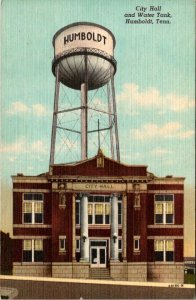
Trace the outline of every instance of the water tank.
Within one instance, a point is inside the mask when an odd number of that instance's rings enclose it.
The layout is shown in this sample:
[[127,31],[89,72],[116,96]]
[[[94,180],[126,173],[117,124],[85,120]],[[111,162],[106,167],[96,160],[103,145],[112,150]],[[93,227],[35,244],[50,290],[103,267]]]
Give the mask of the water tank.
[[116,71],[116,62],[113,55],[115,44],[115,39],[112,33],[106,28],[97,24],[86,22],[80,22],[78,23],[74,23],[64,27],[57,31],[53,38],[54,54],[54,58],[52,64],[52,70],[54,75],[56,75],[56,66],[59,65],[59,79],[61,83],[73,89],[80,89],[82,83],[86,82],[88,86],[88,90],[96,89],[106,84],[115,73]]

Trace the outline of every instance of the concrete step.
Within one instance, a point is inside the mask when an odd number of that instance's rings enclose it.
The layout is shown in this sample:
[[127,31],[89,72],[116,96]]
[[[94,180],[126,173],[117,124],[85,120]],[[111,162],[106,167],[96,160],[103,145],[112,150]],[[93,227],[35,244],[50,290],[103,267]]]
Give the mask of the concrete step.
[[111,279],[109,269],[105,268],[92,268],[90,269],[89,278],[92,279],[102,279],[109,280]]

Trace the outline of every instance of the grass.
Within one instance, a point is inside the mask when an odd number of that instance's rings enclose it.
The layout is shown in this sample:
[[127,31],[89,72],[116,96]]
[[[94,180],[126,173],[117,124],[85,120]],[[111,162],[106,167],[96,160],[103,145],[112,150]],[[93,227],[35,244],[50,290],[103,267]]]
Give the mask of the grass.
[[185,274],[184,279],[184,283],[187,284],[195,284],[196,279],[196,275],[194,274]]

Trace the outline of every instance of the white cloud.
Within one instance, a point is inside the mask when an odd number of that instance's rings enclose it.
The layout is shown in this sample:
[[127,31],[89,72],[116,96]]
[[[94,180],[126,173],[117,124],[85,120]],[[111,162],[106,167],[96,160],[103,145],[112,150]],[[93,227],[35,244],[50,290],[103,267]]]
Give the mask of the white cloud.
[[36,116],[45,116],[49,114],[49,112],[44,105],[40,104],[38,104],[26,105],[25,103],[19,101],[11,103],[10,107],[7,112],[8,114],[13,115],[30,113]]
[[[47,152],[47,148],[44,142],[40,140],[30,143],[26,141],[24,140],[26,139],[21,138],[19,140],[9,144],[2,144],[0,147],[0,153],[13,154],[14,152],[15,156],[17,154],[22,154],[29,153],[27,154],[33,153],[46,154]],[[12,157],[9,157],[9,161],[12,161],[16,158]]]
[[36,104],[32,105],[32,111],[35,115],[39,116],[43,116],[48,115],[48,113],[45,107],[41,104]]
[[0,152],[3,153],[25,153],[27,152],[26,145],[25,141],[22,139],[19,140],[9,144],[1,144],[0,147]]
[[131,105],[138,105],[139,107],[148,108],[152,106],[155,108],[159,109],[159,113],[162,112],[162,114],[165,110],[169,110],[174,112],[183,111],[184,111],[190,108],[194,107],[195,103],[194,99],[191,99],[185,96],[181,96],[174,94],[171,93],[166,95],[161,95],[159,91],[155,88],[150,88],[144,91],[139,91],[139,86],[133,83],[127,83],[123,85],[123,89],[121,93],[117,96],[117,100],[121,101],[120,105],[123,103],[127,105],[128,108]]
[[192,130],[184,130],[179,122],[168,122],[161,126],[152,123],[146,124],[140,129],[135,129],[131,130],[133,136],[139,140],[145,140],[159,137],[160,138],[179,138],[183,139],[188,138],[194,135],[194,131]]
[[18,101],[16,102],[11,103],[9,110],[6,112],[9,114],[13,114],[11,115],[15,114],[20,113],[25,113],[29,111],[29,107],[25,104],[21,102]]
[[164,154],[169,154],[172,152],[170,151],[165,148],[157,147],[158,148],[154,148],[151,153],[154,155],[159,156],[166,155]]

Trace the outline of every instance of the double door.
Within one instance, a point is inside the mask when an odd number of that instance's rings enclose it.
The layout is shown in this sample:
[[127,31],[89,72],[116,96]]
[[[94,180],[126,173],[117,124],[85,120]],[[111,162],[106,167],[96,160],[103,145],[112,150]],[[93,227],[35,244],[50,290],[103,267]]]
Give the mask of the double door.
[[91,246],[90,251],[90,257],[91,263],[91,267],[104,267],[102,268],[106,267],[106,247],[102,246]]

